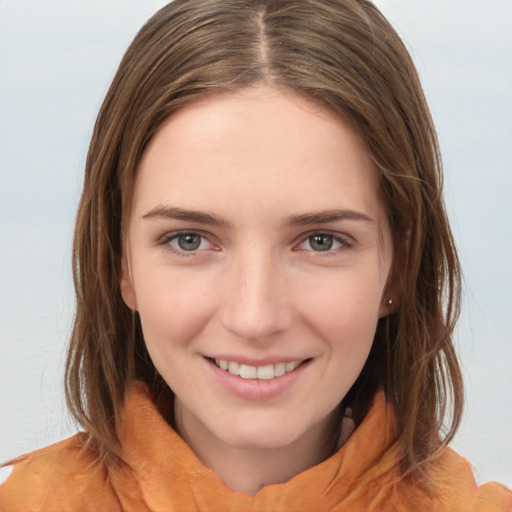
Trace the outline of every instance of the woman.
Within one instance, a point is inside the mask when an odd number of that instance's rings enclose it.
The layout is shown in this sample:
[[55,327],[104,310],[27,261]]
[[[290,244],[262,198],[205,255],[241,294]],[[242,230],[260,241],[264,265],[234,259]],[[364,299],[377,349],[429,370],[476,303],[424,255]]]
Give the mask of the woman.
[[435,133],[414,67],[398,36],[369,1],[176,1],[158,12],[143,28],[125,55],[99,115],[91,144],[75,235],[75,277],[77,309],[67,366],[67,395],[70,408],[86,433],[15,461],[15,470],[0,495],[3,510],[510,510],[511,494],[496,483],[476,490],[468,465],[446,447],[459,423],[462,407],[462,383],[451,337],[458,310],[459,266],[440,193],[440,165]]

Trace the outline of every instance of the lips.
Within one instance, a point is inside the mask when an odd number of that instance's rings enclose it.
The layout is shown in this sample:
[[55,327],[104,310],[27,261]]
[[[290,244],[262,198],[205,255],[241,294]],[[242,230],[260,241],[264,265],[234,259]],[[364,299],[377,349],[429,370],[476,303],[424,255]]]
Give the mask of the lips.
[[246,364],[241,364],[237,362],[223,359],[213,359],[216,366],[232,375],[240,377],[244,379],[271,380],[277,377],[280,377],[296,369],[303,361],[299,360],[288,362],[278,362],[274,364],[270,364],[259,366],[254,366]]
[[219,356],[218,358],[212,357],[205,358],[212,371],[211,376],[218,383],[229,393],[247,401],[258,401],[274,399],[290,390],[306,371],[312,362],[313,358],[293,360],[288,359],[284,361],[277,359],[262,361],[259,365],[257,361],[240,358],[234,361],[225,356]]

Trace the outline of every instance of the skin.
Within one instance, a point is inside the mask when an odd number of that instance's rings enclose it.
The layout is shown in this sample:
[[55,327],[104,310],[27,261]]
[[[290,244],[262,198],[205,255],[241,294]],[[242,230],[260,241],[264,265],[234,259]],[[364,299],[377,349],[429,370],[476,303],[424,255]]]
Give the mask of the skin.
[[[175,414],[178,431],[205,465],[213,469],[229,488],[253,495],[264,486],[283,482],[326,458],[325,440],[334,412],[362,369],[371,347],[378,319],[389,314],[388,278],[392,262],[392,242],[378,190],[378,177],[361,141],[338,116],[289,90],[260,85],[242,91],[222,93],[184,107],[163,124],[146,149],[139,167],[125,240],[121,286],[125,303],[140,314],[146,344],[156,367],[176,395]],[[209,357],[245,362],[306,361],[283,392],[269,398],[237,396],[218,379],[219,371]],[[184,215],[182,211],[207,212],[211,217]]]

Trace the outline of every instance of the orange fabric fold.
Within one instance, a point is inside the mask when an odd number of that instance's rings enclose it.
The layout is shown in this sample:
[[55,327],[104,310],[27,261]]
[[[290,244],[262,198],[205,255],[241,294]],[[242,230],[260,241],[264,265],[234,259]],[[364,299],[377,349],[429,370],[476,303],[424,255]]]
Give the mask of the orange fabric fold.
[[341,449],[329,459],[282,484],[267,486],[253,496],[229,490],[213,471],[203,466],[190,448],[166,422],[159,412],[146,386],[137,382],[127,394],[120,436],[123,448],[123,464],[107,465],[82,449],[83,435],[79,434],[64,441],[13,460],[14,470],[0,492],[0,512],[182,512],[193,511],[216,512],[320,512],[324,511],[347,512],[400,512],[404,511],[469,512],[510,512],[512,508],[512,492],[500,484],[490,483],[477,488],[468,462],[448,448],[437,458],[433,470],[437,491],[429,493],[400,475],[397,455],[393,448],[395,437],[395,419],[392,406],[386,403],[383,393],[377,394],[368,415]]

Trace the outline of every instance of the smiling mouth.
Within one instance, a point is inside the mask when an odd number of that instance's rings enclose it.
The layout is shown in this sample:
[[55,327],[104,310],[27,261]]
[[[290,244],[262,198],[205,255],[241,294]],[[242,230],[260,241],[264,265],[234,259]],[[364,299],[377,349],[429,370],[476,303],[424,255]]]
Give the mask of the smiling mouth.
[[225,360],[221,359],[211,359],[212,362],[219,368],[234,376],[238,376],[244,379],[270,380],[284,375],[291,372],[308,360],[299,360],[291,362],[281,362],[274,364],[270,364],[262,366],[253,366]]

